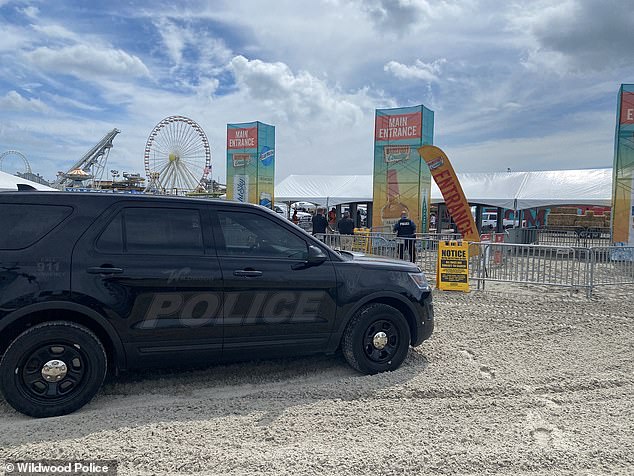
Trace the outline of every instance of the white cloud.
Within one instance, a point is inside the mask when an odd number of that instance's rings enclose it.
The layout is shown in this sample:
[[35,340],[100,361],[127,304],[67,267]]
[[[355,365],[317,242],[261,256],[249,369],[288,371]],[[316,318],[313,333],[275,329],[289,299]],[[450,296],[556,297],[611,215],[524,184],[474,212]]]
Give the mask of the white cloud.
[[31,34],[23,28],[0,22],[2,29],[2,35],[0,38],[0,53],[7,53],[12,54],[26,47],[34,41]]
[[298,120],[327,113],[333,115],[331,120],[339,122],[354,122],[358,119],[362,112],[360,107],[349,99],[347,95],[330,89],[326,82],[317,78],[306,72],[294,74],[286,64],[280,62],[272,63],[267,63],[260,60],[249,60],[242,56],[237,56],[231,60],[230,67],[234,74],[238,85],[248,91],[251,97],[265,102],[275,109],[278,113],[286,115],[289,119]]
[[418,79],[429,82],[438,81],[441,70],[441,66],[448,61],[442,58],[429,63],[425,63],[419,59],[416,60],[414,64],[410,66],[394,61],[390,61],[384,66],[384,70],[391,73],[398,78],[403,79]]
[[33,18],[37,18],[38,14],[39,14],[39,10],[36,6],[30,5],[29,5],[20,10],[22,13],[28,17]]
[[387,28],[396,30],[397,32],[401,32],[419,20],[423,14],[422,7],[426,6],[426,2],[418,2],[406,0],[373,0],[375,1],[364,2],[360,5],[366,10],[373,21],[381,28]]
[[459,16],[471,2],[457,2],[418,0],[361,0],[360,7],[367,12],[369,16],[379,29],[386,29],[391,30],[401,36],[412,27],[424,28],[429,27],[431,23]]
[[149,71],[141,59],[122,50],[113,48],[107,49],[100,47],[91,47],[87,45],[79,44],[56,49],[47,47],[39,47],[24,55],[32,64],[45,71],[67,74],[71,74],[79,78],[88,77],[92,78],[100,76],[120,78],[125,77],[136,77],[149,76]]
[[50,103],[53,103],[57,106],[65,107],[69,107],[74,109],[78,109],[86,111],[102,111],[103,108],[94,106],[68,97],[64,97],[56,94],[43,93]]
[[203,26],[192,26],[191,21],[198,18],[191,18],[177,19],[170,17],[159,16],[158,18],[151,17],[153,24],[160,36],[168,56],[175,67],[181,66],[186,62],[182,56],[186,49],[193,58],[188,58],[187,61],[196,61],[196,66],[203,70],[211,66],[215,66],[226,63],[232,56],[231,49],[227,47],[223,39],[214,36],[214,31]]
[[41,100],[34,98],[26,98],[24,97],[14,90],[12,90],[0,98],[0,109],[15,111],[34,112],[44,112],[48,110],[48,107]]
[[71,40],[78,43],[81,38],[78,35],[61,25],[55,24],[39,25],[41,24],[33,24],[31,26],[33,30],[44,35],[44,36],[54,39]]
[[561,2],[531,2],[526,5],[516,5],[509,18],[509,26],[513,32],[520,32],[530,38],[532,44],[527,50],[526,66],[533,68],[547,68],[560,74],[599,71],[631,64],[631,45],[634,40],[634,13],[629,3],[618,0],[588,1],[578,0],[565,0]]
[[174,84],[181,88],[189,89],[197,94],[214,95],[220,82],[214,77],[224,71],[228,62],[233,54],[222,39],[214,36],[212,30],[199,26],[192,26],[191,19],[186,20],[164,17],[152,18],[153,24],[160,36],[164,49],[163,51],[169,60],[162,68],[166,72],[162,75],[166,84]]
[[164,45],[170,58],[175,65],[179,65],[182,60],[182,51],[190,39],[188,34],[180,28],[171,20],[161,17],[154,23],[161,36]]

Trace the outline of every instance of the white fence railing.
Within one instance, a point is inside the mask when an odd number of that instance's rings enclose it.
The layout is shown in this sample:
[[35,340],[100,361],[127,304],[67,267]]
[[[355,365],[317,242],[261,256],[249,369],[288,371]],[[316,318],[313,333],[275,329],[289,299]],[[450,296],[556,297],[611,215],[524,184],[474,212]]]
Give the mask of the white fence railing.
[[[472,243],[470,248],[476,247],[477,251],[471,254],[469,266],[470,279],[476,282],[478,289],[484,289],[486,282],[499,282],[553,286],[575,289],[584,289],[589,296],[595,287],[634,284],[634,247],[546,245],[504,243],[487,243]],[[408,259],[417,263],[428,276],[435,276],[439,241],[459,240],[460,235],[450,234],[440,235],[436,234],[418,235],[416,239],[399,238],[387,233],[369,233],[362,235],[344,235],[334,234],[318,235],[317,237],[332,248],[398,259]]]

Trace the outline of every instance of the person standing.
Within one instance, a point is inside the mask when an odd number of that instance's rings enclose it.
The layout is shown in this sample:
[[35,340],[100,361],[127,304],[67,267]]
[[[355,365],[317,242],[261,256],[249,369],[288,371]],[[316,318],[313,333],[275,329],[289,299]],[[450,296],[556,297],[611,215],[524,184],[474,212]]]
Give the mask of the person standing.
[[294,224],[298,225],[299,221],[298,215],[297,213],[297,209],[295,208],[291,219]]
[[334,230],[336,222],[337,216],[336,208],[334,206],[328,213],[328,225],[330,228]]
[[353,248],[353,244],[354,238],[353,239],[355,225],[353,221],[350,217],[350,213],[346,211],[343,218],[337,223],[337,228],[340,234],[340,243],[341,249],[347,250],[351,250]]
[[350,216],[349,212],[346,211],[343,218],[337,223],[337,228],[340,234],[345,235],[354,235],[354,223]]
[[407,250],[409,255],[410,261],[415,262],[416,260],[416,250],[415,241],[416,225],[407,215],[407,211],[403,210],[401,214],[400,220],[395,223],[393,227],[393,231],[396,232],[398,238],[402,239],[398,244],[398,253],[401,260],[404,258],[404,251]]
[[315,215],[312,218],[312,235],[321,234],[325,234],[328,227],[328,222],[326,218],[323,214],[322,208],[317,208]]

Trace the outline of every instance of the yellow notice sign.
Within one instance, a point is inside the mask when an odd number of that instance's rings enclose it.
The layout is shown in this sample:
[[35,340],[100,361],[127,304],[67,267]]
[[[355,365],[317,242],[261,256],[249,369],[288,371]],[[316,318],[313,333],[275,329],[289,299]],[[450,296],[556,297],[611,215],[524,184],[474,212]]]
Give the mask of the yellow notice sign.
[[469,244],[465,241],[440,241],[438,251],[437,274],[437,288],[441,290],[451,290],[469,292],[469,276],[468,272],[469,252]]

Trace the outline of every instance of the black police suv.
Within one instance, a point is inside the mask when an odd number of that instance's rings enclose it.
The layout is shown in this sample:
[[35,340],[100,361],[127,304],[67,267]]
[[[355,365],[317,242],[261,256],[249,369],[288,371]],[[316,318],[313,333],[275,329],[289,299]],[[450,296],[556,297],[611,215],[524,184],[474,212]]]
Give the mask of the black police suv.
[[7,402],[20,412],[35,417],[62,415],[78,410],[95,395],[107,375],[128,369],[209,364],[219,361],[342,352],[349,364],[360,372],[371,374],[397,368],[404,361],[410,345],[417,346],[430,336],[433,329],[432,294],[424,275],[418,267],[406,262],[336,252],[270,210],[257,206],[226,201],[98,193],[30,192],[0,192],[0,388]]

